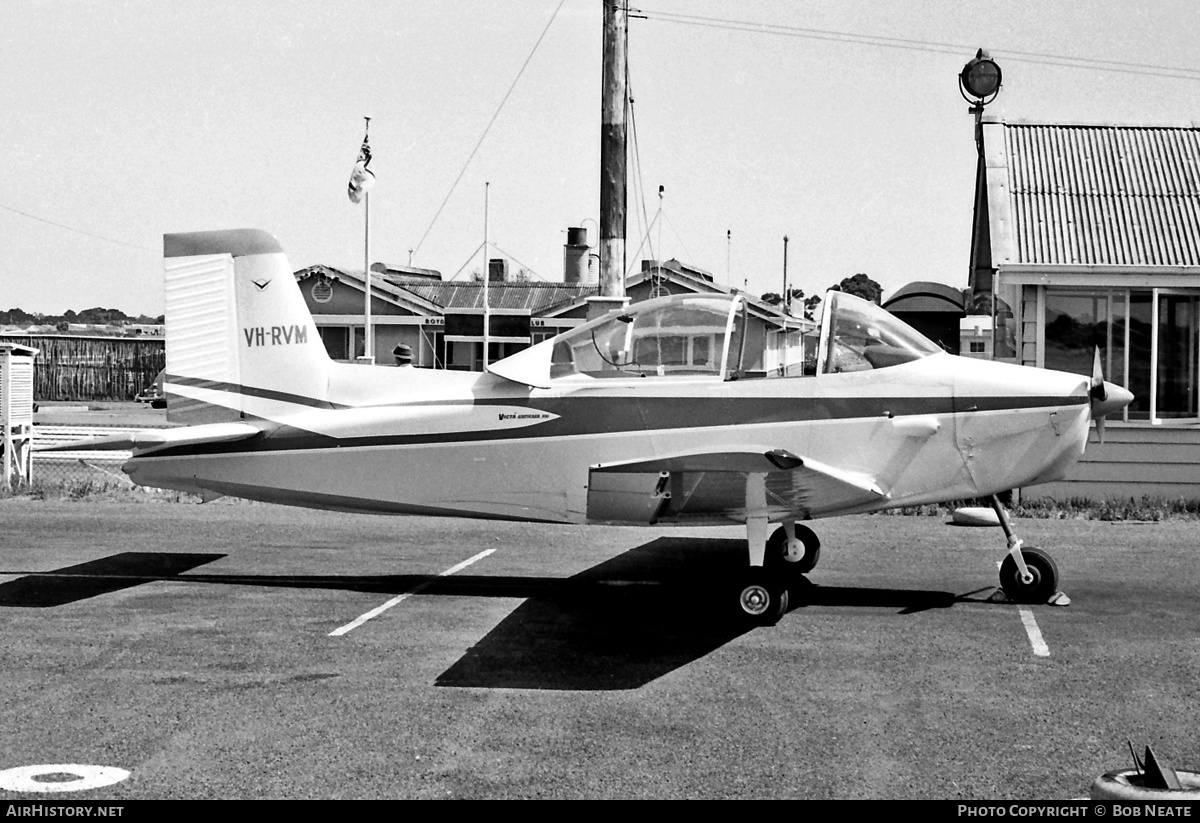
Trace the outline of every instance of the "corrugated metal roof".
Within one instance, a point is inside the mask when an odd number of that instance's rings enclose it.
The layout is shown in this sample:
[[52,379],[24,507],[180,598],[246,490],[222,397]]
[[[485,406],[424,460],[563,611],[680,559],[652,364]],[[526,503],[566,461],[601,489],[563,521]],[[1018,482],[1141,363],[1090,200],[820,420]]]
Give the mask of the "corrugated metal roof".
[[1139,266],[1200,267],[1200,128],[1111,127],[1003,124],[1012,220],[1013,263],[1036,265]]
[[[506,282],[489,284],[489,306],[493,309],[526,309],[534,316],[544,315],[564,306],[580,301],[599,292],[596,285],[569,284],[549,282]],[[444,309],[483,309],[483,284],[477,281],[461,282],[454,281],[432,282],[422,279],[381,275],[391,284],[414,294]]]

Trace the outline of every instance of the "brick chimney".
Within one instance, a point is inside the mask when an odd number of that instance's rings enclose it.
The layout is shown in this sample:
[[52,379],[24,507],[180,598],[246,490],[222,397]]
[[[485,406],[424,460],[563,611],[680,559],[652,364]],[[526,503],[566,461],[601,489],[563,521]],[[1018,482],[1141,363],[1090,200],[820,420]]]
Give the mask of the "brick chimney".
[[503,283],[509,281],[508,270],[508,259],[504,258],[494,258],[489,260],[488,280],[492,283]]

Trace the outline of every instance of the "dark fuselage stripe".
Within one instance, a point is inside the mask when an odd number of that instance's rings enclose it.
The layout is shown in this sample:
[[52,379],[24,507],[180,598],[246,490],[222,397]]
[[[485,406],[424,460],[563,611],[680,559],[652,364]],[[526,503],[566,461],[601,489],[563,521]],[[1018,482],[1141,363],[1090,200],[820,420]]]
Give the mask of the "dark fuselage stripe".
[[500,398],[476,401],[476,406],[523,406],[558,415],[557,419],[525,427],[410,435],[375,435],[336,437],[285,426],[245,441],[184,446],[153,452],[152,457],[305,450],[335,448],[426,445],[504,440],[537,440],[546,438],[808,422],[1000,411],[1077,406],[1088,402],[1084,396],[1046,396],[1038,397],[964,397],[738,398],[674,398],[668,397],[542,398],[532,401],[516,398]]
[[[296,394],[220,381],[164,375],[164,384],[171,383],[177,385],[292,403],[305,406],[324,409],[349,408],[327,401]],[[192,398],[185,398],[189,401],[200,402]]]

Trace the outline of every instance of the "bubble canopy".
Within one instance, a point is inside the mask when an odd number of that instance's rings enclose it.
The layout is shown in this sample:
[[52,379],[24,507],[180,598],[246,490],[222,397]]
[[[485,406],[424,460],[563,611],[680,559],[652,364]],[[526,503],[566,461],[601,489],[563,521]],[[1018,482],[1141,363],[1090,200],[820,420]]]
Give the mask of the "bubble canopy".
[[[725,380],[741,376],[740,366],[745,354],[747,303],[741,295],[675,295],[632,304],[488,366],[490,373],[534,387],[545,387],[562,380],[703,377]],[[939,352],[939,347],[878,306],[844,293],[830,292],[826,299],[818,374],[888,367]]]
[[880,369],[909,362],[941,352],[941,348],[907,324],[873,303],[843,292],[831,291],[826,294],[818,360],[818,373],[823,374]]
[[739,307],[744,303],[735,296],[704,296],[664,298],[633,305],[626,310],[562,335],[554,341],[550,370],[551,378],[584,375],[595,378],[683,375],[723,375],[729,356],[729,337],[740,325]]
[[597,379],[696,376],[724,379],[739,360],[746,302],[739,295],[677,295],[638,302],[490,365],[488,371],[511,380],[538,387],[563,379]]

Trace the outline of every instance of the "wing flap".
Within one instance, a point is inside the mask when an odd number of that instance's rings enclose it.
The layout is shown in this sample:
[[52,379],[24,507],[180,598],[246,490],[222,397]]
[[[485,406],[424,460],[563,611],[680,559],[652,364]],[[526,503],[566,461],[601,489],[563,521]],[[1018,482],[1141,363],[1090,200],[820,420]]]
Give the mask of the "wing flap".
[[653,522],[670,519],[702,521],[722,518],[740,520],[746,516],[746,486],[749,475],[766,475],[767,508],[774,519],[790,516],[801,518],[868,510],[889,499],[873,478],[802,457],[783,449],[742,449],[726,451],[702,451],[592,466],[588,496],[589,518],[610,522]]
[[708,472],[757,473],[796,469],[804,465],[806,460],[784,449],[766,450],[741,449],[737,450],[686,453],[643,460],[600,464],[592,468],[593,472],[612,473]]

